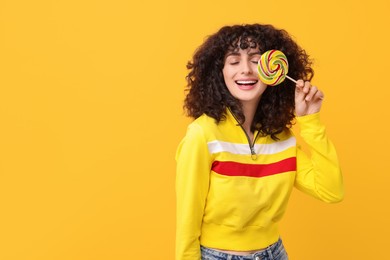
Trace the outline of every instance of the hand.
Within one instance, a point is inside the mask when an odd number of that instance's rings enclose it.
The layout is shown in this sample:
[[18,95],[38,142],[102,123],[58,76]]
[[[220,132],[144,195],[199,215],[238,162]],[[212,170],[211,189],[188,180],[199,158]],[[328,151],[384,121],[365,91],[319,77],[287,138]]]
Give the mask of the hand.
[[296,84],[295,99],[295,108],[296,116],[302,116],[316,113],[320,111],[324,97],[323,92],[316,87],[311,85],[309,81],[304,82],[303,80],[298,80]]

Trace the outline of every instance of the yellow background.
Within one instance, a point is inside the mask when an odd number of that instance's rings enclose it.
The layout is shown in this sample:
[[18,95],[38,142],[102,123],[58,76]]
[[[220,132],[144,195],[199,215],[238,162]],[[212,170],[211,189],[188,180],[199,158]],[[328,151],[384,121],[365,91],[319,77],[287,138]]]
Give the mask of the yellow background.
[[185,83],[186,63],[205,37],[224,25],[238,23],[269,23],[288,30],[315,60],[313,84],[318,85],[327,94],[321,117],[337,147],[345,176],[346,198],[341,204],[328,205],[295,191],[282,224],[282,235],[291,260],[352,259],[387,259],[390,227],[389,192],[390,169],[389,164],[389,45],[390,4],[387,0],[357,1],[299,1],[282,0],[278,1],[186,0],[151,1],[91,0],[34,1],[0,0],[0,260],[25,259],[95,259],[174,259],[175,208],[174,187],[175,170],[174,153],[188,123],[181,110]]

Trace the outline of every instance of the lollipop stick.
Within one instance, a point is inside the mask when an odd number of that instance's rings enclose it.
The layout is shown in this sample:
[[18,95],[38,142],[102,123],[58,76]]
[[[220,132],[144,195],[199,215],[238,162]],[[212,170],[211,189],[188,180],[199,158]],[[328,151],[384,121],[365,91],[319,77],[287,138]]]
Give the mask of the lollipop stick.
[[292,81],[292,82],[297,83],[297,81],[287,75],[286,74],[286,78],[287,78]]

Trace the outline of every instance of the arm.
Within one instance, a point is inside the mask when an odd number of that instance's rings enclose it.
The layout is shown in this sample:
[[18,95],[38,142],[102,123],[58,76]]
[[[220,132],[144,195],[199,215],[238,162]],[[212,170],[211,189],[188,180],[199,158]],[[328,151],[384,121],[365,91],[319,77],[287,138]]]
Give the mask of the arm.
[[301,128],[301,135],[303,139],[308,145],[310,150],[311,155],[310,159],[299,147],[297,150],[297,173],[295,181],[295,187],[307,194],[326,202],[333,203],[341,201],[344,195],[343,180],[335,148],[331,142],[327,137],[325,133],[325,128],[320,122],[319,113],[309,115],[297,118]]
[[176,260],[200,260],[200,244],[199,240],[206,199],[209,187],[209,177],[211,165],[210,155],[208,149],[206,141],[204,137],[202,129],[197,125],[192,124],[188,129],[185,137],[179,145],[176,156],[177,165],[176,180],[176,200],[177,204],[176,235]]
[[297,80],[295,96],[295,109],[297,117],[297,121],[300,125],[301,129],[301,135],[304,141],[308,144],[311,154],[310,159],[299,147],[297,150],[297,174],[295,182],[295,186],[300,190],[317,198],[327,202],[338,202],[342,200],[344,195],[343,182],[342,176],[335,148],[331,142],[327,137],[325,133],[325,127],[320,123],[319,114],[322,104],[324,96],[322,92],[317,87],[313,86],[307,81]]

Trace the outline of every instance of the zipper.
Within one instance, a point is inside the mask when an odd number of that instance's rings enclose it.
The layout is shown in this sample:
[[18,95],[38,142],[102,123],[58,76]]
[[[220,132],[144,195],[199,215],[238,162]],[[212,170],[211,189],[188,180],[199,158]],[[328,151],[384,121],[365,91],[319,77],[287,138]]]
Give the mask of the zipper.
[[254,145],[259,134],[259,130],[256,135],[257,136],[254,136],[253,142],[252,144],[248,134],[247,133],[241,124],[239,124],[241,128],[245,134],[247,138],[249,146],[251,152],[251,156],[252,160],[256,160],[258,156],[256,153],[255,148],[254,150]]
[[256,136],[254,136],[253,143],[252,143],[248,134],[243,127],[239,122],[229,107],[229,110],[235,119],[236,121],[243,131],[244,132],[247,139],[248,143],[251,153],[251,158],[252,160],[256,160],[258,156],[255,151],[254,146],[260,131],[259,130],[256,134]]

